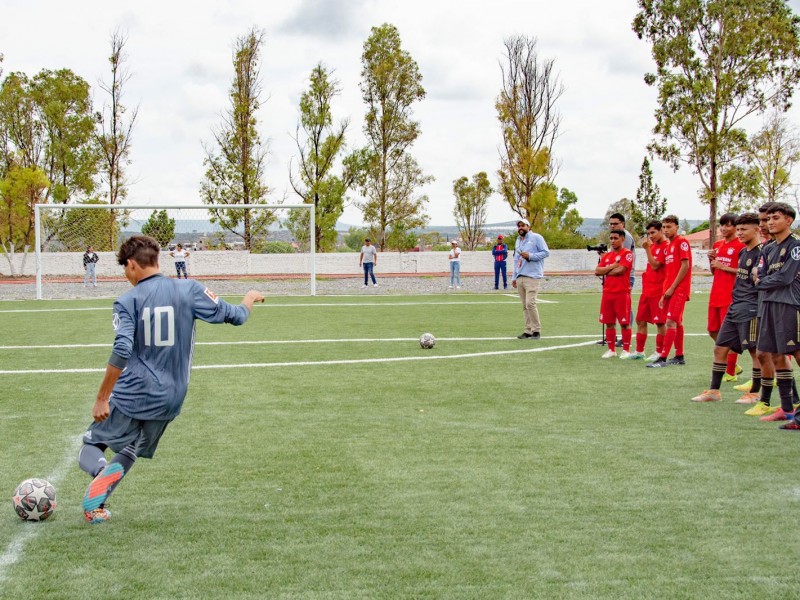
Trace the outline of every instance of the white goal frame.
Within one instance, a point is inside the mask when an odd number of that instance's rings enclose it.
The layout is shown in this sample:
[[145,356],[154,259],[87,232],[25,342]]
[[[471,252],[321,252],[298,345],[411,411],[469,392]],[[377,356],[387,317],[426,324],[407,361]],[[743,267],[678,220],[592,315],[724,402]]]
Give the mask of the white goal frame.
[[232,205],[224,204],[165,204],[151,205],[129,204],[38,204],[34,205],[35,219],[35,262],[36,284],[36,299],[41,301],[42,297],[41,224],[41,212],[49,210],[82,209],[105,210],[142,210],[183,209],[200,209],[204,210],[227,209],[239,210],[246,209],[309,209],[309,243],[311,267],[310,272],[310,296],[316,296],[315,221],[315,204],[303,204],[236,204]]

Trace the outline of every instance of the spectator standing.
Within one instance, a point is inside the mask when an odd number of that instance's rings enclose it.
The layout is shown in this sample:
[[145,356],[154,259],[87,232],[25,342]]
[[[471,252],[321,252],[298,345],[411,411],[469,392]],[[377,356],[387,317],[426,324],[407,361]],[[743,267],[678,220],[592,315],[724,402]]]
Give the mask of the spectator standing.
[[94,287],[97,287],[96,276],[96,264],[99,260],[99,256],[94,251],[92,246],[89,246],[83,257],[83,266],[85,270],[85,274],[84,283],[85,287],[89,287],[90,278]]
[[449,290],[455,287],[460,289],[460,258],[461,250],[458,244],[457,240],[451,240],[451,249],[448,256],[449,260],[450,274],[450,281]]
[[186,259],[190,256],[190,252],[184,249],[181,243],[178,243],[175,250],[170,252],[170,256],[174,257],[175,261],[175,266],[177,274],[177,278],[180,279],[181,273],[183,271],[184,279],[188,279],[186,264]]
[[492,250],[492,254],[494,259],[494,289],[499,290],[499,281],[500,275],[502,272],[503,289],[507,289],[507,277],[506,262],[508,254],[508,247],[504,242],[504,235],[499,235],[496,243]]
[[368,287],[368,283],[370,276],[372,281],[373,287],[378,287],[374,273],[374,267],[377,263],[377,248],[371,244],[371,240],[366,238],[362,247],[359,260],[359,265],[363,268],[364,278],[363,288]]
[[525,330],[517,339],[539,339],[541,335],[541,326],[536,302],[541,279],[544,275],[543,267],[545,258],[549,257],[549,249],[543,237],[531,231],[529,220],[521,219],[517,223],[519,237],[517,239],[514,252],[514,268],[512,278],[512,286],[517,289],[522,303],[525,320]]

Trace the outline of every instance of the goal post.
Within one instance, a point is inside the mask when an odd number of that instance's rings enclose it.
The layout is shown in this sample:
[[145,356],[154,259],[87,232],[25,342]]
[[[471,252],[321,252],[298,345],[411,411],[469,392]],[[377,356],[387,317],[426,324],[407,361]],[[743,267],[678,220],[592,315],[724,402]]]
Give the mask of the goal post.
[[[316,296],[315,215],[314,204],[260,204],[248,205],[166,204],[151,205],[131,204],[39,204],[35,205],[35,259],[36,299],[44,298],[47,285],[62,282],[76,283],[75,276],[80,275],[82,284],[93,286],[93,282],[84,278],[83,254],[90,245],[100,258],[96,266],[99,280],[119,281],[121,276],[115,257],[122,242],[133,235],[145,234],[155,238],[162,247],[161,272],[175,275],[169,252],[179,243],[188,251],[189,276],[226,282],[219,294],[237,294],[247,280],[280,276],[299,279],[307,273],[310,280],[310,295]],[[300,252],[298,244],[267,239],[276,231],[269,226],[277,220],[276,211],[308,210],[307,252],[302,260],[285,261],[286,252]],[[293,265],[294,270],[288,270],[287,262]]]

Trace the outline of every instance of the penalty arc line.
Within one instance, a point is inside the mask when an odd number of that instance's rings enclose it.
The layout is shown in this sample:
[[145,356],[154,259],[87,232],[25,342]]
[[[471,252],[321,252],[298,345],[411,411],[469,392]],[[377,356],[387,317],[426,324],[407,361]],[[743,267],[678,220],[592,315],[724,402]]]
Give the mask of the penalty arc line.
[[[8,572],[13,565],[19,561],[26,545],[42,531],[42,523],[22,523],[23,530],[14,537],[0,556],[0,585],[8,579]],[[66,450],[61,462],[46,478],[56,489],[65,476],[71,466],[75,462],[75,458],[82,441],[82,436],[77,436],[71,442]]]

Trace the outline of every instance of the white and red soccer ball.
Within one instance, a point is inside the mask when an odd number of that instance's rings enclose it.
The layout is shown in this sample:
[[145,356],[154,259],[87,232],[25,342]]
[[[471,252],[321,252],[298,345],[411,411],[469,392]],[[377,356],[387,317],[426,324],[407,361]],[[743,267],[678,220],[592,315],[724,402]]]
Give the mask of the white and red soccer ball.
[[55,487],[45,479],[33,478],[21,482],[16,488],[12,497],[14,509],[18,516],[26,521],[44,521],[53,515],[57,505],[57,497]]

